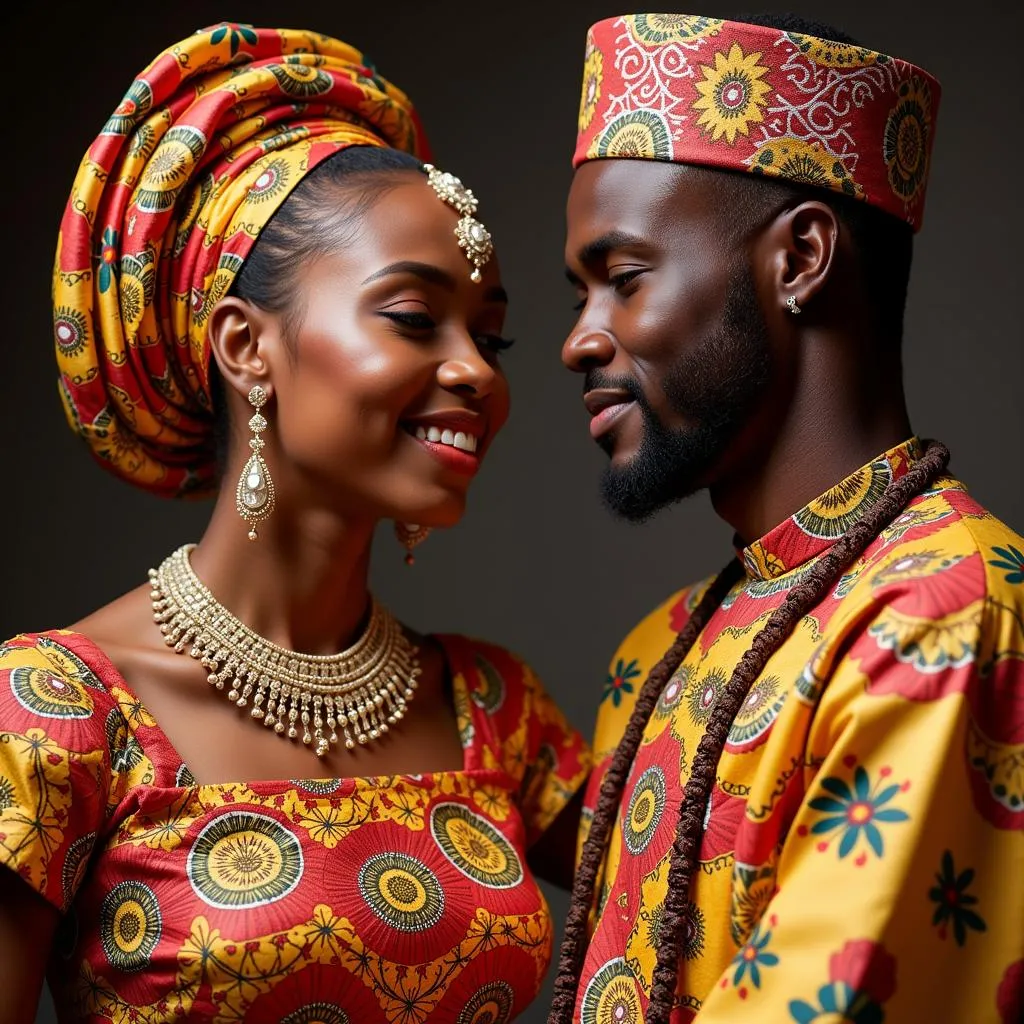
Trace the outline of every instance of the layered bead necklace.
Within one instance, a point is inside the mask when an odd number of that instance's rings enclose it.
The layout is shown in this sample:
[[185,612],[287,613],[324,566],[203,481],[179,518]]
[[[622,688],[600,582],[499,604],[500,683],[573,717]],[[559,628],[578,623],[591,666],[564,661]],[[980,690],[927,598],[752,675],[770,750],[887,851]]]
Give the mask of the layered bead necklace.
[[413,697],[421,670],[417,650],[392,614],[371,597],[371,612],[364,632],[349,649],[333,655],[308,655],[280,647],[250,629],[218,602],[193,571],[189,557],[194,543],[180,547],[149,573],[154,618],[170,648],[199,660],[208,671],[208,681],[241,708],[251,706],[250,715],[280,735],[312,746],[318,756],[324,756],[342,735],[347,749],[376,740],[403,717]]

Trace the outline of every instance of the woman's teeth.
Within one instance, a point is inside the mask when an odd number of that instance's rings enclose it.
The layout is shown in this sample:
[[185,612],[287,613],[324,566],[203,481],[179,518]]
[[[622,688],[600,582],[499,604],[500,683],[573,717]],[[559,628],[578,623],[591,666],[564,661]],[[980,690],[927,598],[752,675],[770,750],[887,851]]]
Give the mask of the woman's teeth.
[[418,426],[415,431],[415,436],[419,439],[434,443],[438,443],[454,447],[460,450],[472,453],[477,451],[478,438],[472,434],[461,431],[453,431],[449,429],[441,429],[434,426],[428,427]]

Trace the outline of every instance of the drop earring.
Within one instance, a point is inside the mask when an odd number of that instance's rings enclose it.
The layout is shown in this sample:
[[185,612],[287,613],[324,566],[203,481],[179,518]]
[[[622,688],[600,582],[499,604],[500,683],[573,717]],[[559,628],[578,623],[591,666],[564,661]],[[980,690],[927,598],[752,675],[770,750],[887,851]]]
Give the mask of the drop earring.
[[412,553],[414,548],[425,540],[430,532],[430,528],[395,521],[395,532],[398,539],[406,550],[405,561],[407,565],[412,566],[415,560]]
[[786,305],[789,312],[795,315],[800,314],[802,310],[798,303],[795,295],[790,295],[786,301]]
[[269,397],[261,385],[254,385],[247,396],[255,411],[248,424],[254,436],[248,441],[252,453],[240,475],[236,491],[236,509],[243,520],[250,526],[248,537],[251,542],[257,539],[257,524],[266,520],[273,512],[275,501],[274,486],[266,462],[260,453],[266,444],[260,435],[269,427],[267,421],[260,411]]

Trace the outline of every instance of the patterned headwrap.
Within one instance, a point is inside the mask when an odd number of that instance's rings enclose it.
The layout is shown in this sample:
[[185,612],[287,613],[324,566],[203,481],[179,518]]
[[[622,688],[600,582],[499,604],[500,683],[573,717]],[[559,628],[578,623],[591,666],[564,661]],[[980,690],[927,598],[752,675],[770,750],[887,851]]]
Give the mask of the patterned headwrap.
[[637,14],[599,21],[588,32],[578,138],[572,166],[600,158],[646,158],[763,174],[852,196],[908,222],[915,231],[920,227],[940,93],[939,83],[926,72],[902,60],[859,47],[792,32],[702,16],[679,14]]
[[361,52],[335,39],[309,32],[222,24],[201,31],[164,51],[139,75],[82,160],[61,223],[53,281],[54,330],[62,399],[71,426],[85,438],[97,460],[122,478],[164,496],[210,492],[214,482],[214,450],[206,328],[210,309],[226,294],[263,226],[303,176],[332,154],[351,145],[389,146],[428,160],[428,146],[411,103],[403,93],[378,75]]

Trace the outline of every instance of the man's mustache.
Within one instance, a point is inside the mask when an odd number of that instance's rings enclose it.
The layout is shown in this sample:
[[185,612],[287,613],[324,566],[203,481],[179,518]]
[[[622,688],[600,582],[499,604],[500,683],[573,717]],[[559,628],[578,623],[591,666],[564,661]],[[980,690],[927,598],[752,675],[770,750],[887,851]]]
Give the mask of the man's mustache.
[[598,369],[591,369],[586,372],[583,388],[584,393],[599,389],[620,391],[626,394],[634,401],[641,405],[646,406],[647,402],[642,389],[638,382],[629,376],[615,376],[605,373]]

